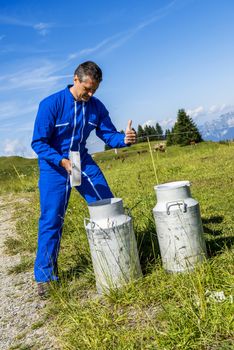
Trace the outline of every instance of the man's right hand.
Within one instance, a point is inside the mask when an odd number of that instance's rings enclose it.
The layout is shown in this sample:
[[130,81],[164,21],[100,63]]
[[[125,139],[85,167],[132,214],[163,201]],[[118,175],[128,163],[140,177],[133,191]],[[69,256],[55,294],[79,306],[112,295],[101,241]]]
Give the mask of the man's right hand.
[[70,174],[71,174],[72,168],[71,163],[72,162],[68,159],[63,158],[60,162],[60,165]]

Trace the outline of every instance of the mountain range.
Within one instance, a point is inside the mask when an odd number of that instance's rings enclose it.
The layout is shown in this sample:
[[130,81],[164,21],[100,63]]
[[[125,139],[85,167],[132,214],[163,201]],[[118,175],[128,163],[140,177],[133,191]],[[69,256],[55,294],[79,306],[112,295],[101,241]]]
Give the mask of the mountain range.
[[209,122],[207,122],[202,125],[198,125],[199,130],[201,133],[204,140],[216,141],[225,140],[233,140],[234,138],[234,111],[233,111],[221,115],[217,118]]

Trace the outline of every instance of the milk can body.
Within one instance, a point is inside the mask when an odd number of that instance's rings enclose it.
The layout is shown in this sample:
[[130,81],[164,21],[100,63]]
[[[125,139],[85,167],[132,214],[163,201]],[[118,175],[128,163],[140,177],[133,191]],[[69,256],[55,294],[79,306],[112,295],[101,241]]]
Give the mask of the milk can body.
[[96,281],[96,285],[98,293],[106,292],[111,288],[118,288],[125,284],[131,280],[141,276],[141,270],[135,237],[133,229],[132,218],[127,215],[125,215],[123,206],[122,199],[118,198],[111,198],[98,201],[89,205],[90,219],[85,219],[85,226],[90,247],[92,260]]
[[178,181],[155,186],[157,198],[157,204],[153,210],[160,250],[163,266],[168,272],[183,272],[193,270],[196,264],[203,261],[206,256],[206,248],[203,234],[203,230],[200,213],[199,203],[191,197],[190,186],[189,181]]

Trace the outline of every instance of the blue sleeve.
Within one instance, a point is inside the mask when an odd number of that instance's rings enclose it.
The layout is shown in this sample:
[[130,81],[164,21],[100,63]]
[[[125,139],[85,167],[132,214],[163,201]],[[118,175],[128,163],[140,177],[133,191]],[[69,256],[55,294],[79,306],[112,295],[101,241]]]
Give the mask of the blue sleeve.
[[32,142],[31,144],[32,148],[38,156],[39,159],[45,160],[58,166],[60,162],[63,158],[55,149],[50,146],[50,139],[54,129],[55,121],[55,114],[53,111],[52,107],[49,102],[45,100],[40,103],[37,115],[35,122]]
[[118,132],[112,122],[110,118],[109,114],[107,110],[103,104],[101,104],[100,113],[100,119],[98,125],[96,129],[96,135],[101,139],[109,146],[112,148],[118,148],[125,147],[129,146],[124,143],[125,134]]

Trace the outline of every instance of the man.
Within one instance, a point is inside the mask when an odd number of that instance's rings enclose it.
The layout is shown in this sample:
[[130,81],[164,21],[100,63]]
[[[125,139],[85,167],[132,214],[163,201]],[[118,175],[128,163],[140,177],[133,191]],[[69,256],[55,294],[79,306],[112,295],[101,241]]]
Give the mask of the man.
[[136,140],[136,133],[131,128],[130,120],[125,134],[119,133],[114,126],[105,107],[98,99],[93,96],[102,80],[102,71],[94,62],[88,61],[78,66],[74,74],[74,84],[44,99],[40,104],[35,123],[32,144],[33,150],[37,153],[39,160],[40,175],[39,184],[41,213],[39,221],[38,244],[37,254],[34,267],[35,278],[38,284],[38,292],[40,296],[44,296],[49,282],[58,279],[57,261],[65,213],[67,207],[71,189],[70,180],[70,175],[72,171],[72,165],[68,155],[75,151],[80,156],[81,178],[81,184],[76,188],[88,204],[94,201],[114,197],[101,171],[86,150],[86,140],[92,130],[96,128],[96,135],[111,147],[118,148],[133,144]]

